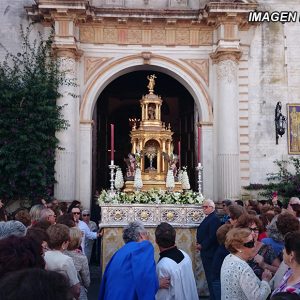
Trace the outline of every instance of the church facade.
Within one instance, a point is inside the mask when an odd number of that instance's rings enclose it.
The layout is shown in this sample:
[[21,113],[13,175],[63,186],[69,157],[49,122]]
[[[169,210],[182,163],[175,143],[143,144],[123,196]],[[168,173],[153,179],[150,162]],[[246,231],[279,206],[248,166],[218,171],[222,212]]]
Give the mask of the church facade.
[[[0,8],[2,16],[0,34],[1,41],[12,53],[18,46],[19,23],[25,25],[34,20],[34,30],[47,33],[53,25],[55,32],[55,51],[61,59],[62,67],[70,78],[77,78],[78,87],[62,86],[63,97],[59,100],[59,104],[67,104],[63,114],[71,126],[58,134],[63,150],[57,151],[55,196],[62,201],[81,200],[85,208],[91,204],[93,167],[92,152],[94,123],[93,114],[99,96],[111,82],[125,74],[141,70],[164,73],[178,81],[190,94],[194,101],[194,133],[201,126],[201,136],[196,135],[192,143],[196,153],[201,153],[201,162],[203,166],[203,195],[215,200],[238,199],[241,195],[242,187],[254,183],[265,183],[267,174],[275,170],[273,160],[288,159],[290,138],[287,133],[275,143],[275,108],[278,101],[282,103],[282,114],[288,117],[287,104],[300,104],[300,38],[300,24],[298,20],[277,21],[249,22],[249,13],[256,11],[290,11],[297,15],[300,7],[297,1],[260,1],[242,0],[238,1],[168,0],[155,1],[147,0],[34,0],[1,1]],[[70,94],[79,94],[78,99],[71,98]]]

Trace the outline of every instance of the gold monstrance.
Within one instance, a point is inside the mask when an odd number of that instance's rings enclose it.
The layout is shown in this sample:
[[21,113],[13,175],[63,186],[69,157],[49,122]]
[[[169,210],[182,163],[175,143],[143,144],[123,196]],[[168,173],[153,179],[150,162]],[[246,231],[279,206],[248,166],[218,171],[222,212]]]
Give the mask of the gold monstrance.
[[[149,81],[148,85],[149,93],[142,97],[140,101],[141,109],[141,121],[138,128],[134,125],[130,133],[132,148],[132,154],[141,153],[140,166],[142,174],[143,186],[142,190],[148,190],[154,188],[166,190],[166,175],[169,167],[167,162],[163,157],[163,153],[167,153],[170,157],[172,149],[172,137],[173,133],[171,130],[170,123],[167,127],[161,120],[161,112],[162,100],[160,96],[154,94],[155,79],[157,78],[154,74],[147,77]],[[125,191],[133,191],[133,181],[126,181]],[[181,183],[175,183],[175,190],[181,190]]]

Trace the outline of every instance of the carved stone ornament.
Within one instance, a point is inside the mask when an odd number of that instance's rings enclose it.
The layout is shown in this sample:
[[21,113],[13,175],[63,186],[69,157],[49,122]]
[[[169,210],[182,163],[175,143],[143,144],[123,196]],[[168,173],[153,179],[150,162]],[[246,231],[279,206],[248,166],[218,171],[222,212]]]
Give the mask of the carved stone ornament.
[[228,83],[231,83],[237,81],[237,68],[238,66],[236,62],[232,60],[223,60],[217,64],[217,77],[220,82],[220,80],[224,80]]
[[76,62],[74,58],[66,57],[60,57],[59,60],[59,64],[61,71],[62,71],[69,75],[75,76],[76,66]]
[[197,227],[204,217],[203,211],[201,207],[196,205],[173,205],[163,204],[159,205],[149,204],[112,204],[108,205],[101,205],[101,220],[100,227],[122,226],[122,227],[133,221],[140,221],[149,226],[155,226],[162,222],[167,222],[175,226],[186,227],[190,228]]
[[100,71],[99,70],[102,66],[104,64],[108,61],[112,59],[113,58],[105,57],[85,57],[84,64],[84,81],[85,83],[89,80],[91,76],[95,74],[96,71]]
[[195,70],[202,79],[203,77],[203,79],[208,86],[209,82],[209,64],[207,59],[182,59],[182,60]]

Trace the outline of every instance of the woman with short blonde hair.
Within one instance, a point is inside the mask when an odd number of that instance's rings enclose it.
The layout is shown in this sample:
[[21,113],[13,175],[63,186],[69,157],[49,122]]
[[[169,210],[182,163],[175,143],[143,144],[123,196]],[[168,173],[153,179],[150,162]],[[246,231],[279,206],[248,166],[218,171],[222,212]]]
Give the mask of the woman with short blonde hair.
[[233,228],[226,235],[225,247],[229,250],[230,254],[225,258],[221,268],[221,299],[240,300],[266,300],[271,291],[268,282],[271,278],[271,272],[267,270],[262,273],[262,281],[260,281],[246,261],[254,257],[255,252],[255,242],[249,229],[241,228]]
[[79,247],[81,243],[82,237],[82,233],[80,229],[76,227],[73,227],[69,229],[69,236],[70,240],[67,251],[63,252],[67,255],[72,258],[73,261],[80,280],[80,295],[79,300],[87,300],[87,288],[89,287],[90,283],[90,275],[87,257],[79,250]]
[[69,235],[70,241],[67,249],[71,251],[79,248],[81,243],[82,237],[82,233],[79,228],[75,227],[73,227],[69,229]]
[[46,267],[49,270],[58,272],[64,275],[68,280],[70,286],[70,290],[74,298],[78,299],[80,292],[80,286],[75,267],[73,262],[71,258],[64,254],[64,252],[67,248],[69,243],[69,229],[66,225],[60,224],[56,224],[50,226],[47,230],[49,237],[49,242],[48,244],[50,249],[45,253],[45,257]]

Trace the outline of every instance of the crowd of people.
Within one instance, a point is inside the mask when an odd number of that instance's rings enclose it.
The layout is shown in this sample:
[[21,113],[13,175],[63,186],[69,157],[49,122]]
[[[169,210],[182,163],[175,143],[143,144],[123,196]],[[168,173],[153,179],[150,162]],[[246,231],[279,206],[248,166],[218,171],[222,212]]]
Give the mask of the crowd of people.
[[94,222],[90,220],[90,211],[81,209],[80,201],[73,201],[69,206],[54,199],[50,204],[45,202],[32,206],[30,210],[24,209],[17,210],[10,221],[1,201],[0,206],[0,284],[1,288],[0,295],[1,300],[35,299],[52,300],[67,300],[72,299],[87,300],[87,290],[90,284],[90,277],[89,262],[91,258],[93,243],[97,238],[102,237],[103,233]]
[[271,299],[300,299],[300,237],[299,214],[300,200],[296,197],[292,197],[285,209],[279,200],[275,192],[272,201],[248,201],[248,202],[224,200],[222,204],[224,213],[222,217],[217,216],[214,202],[209,200],[205,201],[202,207],[206,216],[197,229],[197,248],[200,252],[207,281],[210,295],[210,299],[260,300]]
[[[279,202],[276,193],[271,201],[237,201],[223,200],[221,212],[216,210],[216,204],[211,200],[205,200],[202,206],[205,217],[197,229],[195,251],[199,252],[206,278],[209,292],[209,299],[218,300],[222,299],[239,300],[287,300],[300,299],[300,200],[296,197],[291,198],[286,207]],[[33,206],[30,210],[20,209],[15,212],[10,221],[0,200],[0,299],[6,300],[29,299],[60,300],[87,299],[87,290],[90,284],[90,276],[89,265],[94,241],[104,235],[96,223],[90,220],[90,212],[82,209],[79,201],[73,201],[69,206],[54,199],[51,203],[44,203]],[[99,300],[199,300],[192,262],[188,254],[176,246],[176,229],[168,223],[160,223],[155,230],[155,242],[159,250],[159,260],[155,262],[153,245],[149,240],[149,233],[142,223],[137,221],[129,224],[123,230],[124,246],[115,252],[107,265],[100,284]]]

